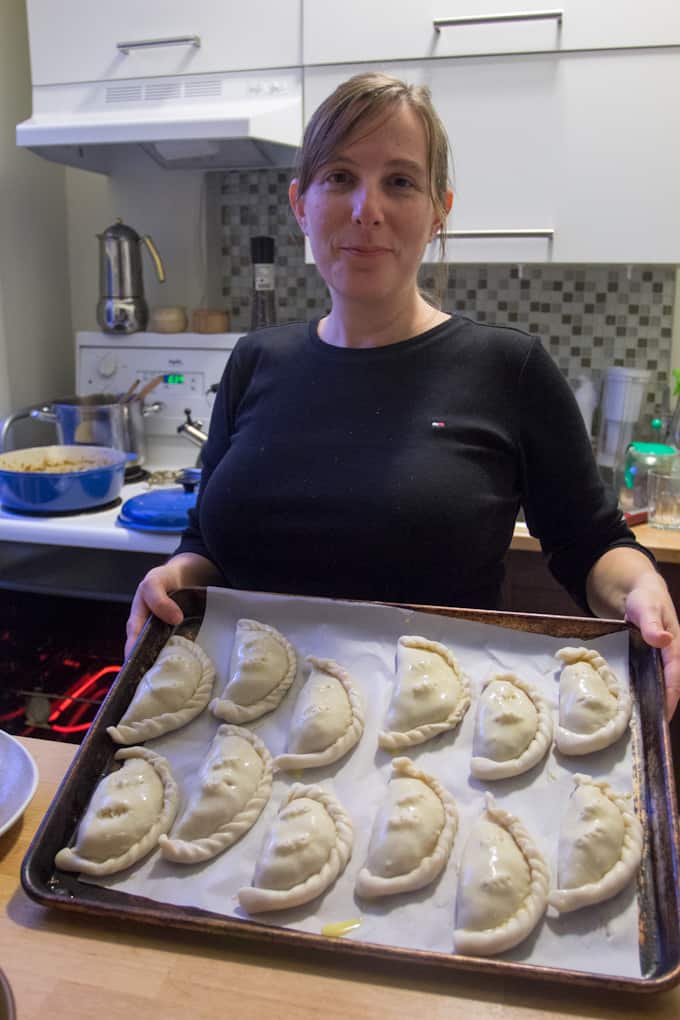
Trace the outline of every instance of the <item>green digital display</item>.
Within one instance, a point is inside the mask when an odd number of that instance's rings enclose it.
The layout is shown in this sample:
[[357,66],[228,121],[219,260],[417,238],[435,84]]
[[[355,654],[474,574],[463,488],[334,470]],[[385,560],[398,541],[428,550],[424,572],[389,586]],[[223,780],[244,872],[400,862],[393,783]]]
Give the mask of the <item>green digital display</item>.
[[184,383],[186,377],[182,374],[166,374],[164,377],[164,382],[171,385]]

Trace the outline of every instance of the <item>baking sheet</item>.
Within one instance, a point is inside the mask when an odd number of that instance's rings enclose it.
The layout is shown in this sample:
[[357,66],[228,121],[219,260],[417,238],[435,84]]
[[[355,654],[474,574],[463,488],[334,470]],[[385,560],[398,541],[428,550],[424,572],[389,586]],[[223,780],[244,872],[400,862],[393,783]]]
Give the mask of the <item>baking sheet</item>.
[[[388,606],[208,589],[206,612],[196,639],[217,666],[216,692],[220,694],[226,682],[236,620],[244,615],[275,626],[292,642],[300,658],[296,681],[278,710],[250,725],[275,755],[283,751],[295,699],[307,675],[303,660],[306,654],[337,659],[354,677],[365,707],[365,732],[358,746],[339,762],[326,768],[276,776],[270,802],[252,830],[236,845],[208,864],[187,867],[163,861],[157,851],[134,869],[93,883],[177,906],[197,907],[230,917],[247,918],[235,899],[239,887],[250,884],[255,859],[280,802],[293,781],[318,783],[334,792],[351,816],[355,827],[354,852],[345,872],[321,898],[295,910],[257,915],[256,920],[318,934],[325,924],[360,919],[361,923],[346,939],[451,954],[458,864],[469,827],[483,810],[485,789],[490,789],[501,805],[518,816],[535,839],[555,878],[558,831],[576,771],[607,779],[618,792],[633,792],[635,731],[639,724],[636,706],[631,733],[607,750],[571,760],[551,750],[543,762],[521,777],[483,784],[469,775],[476,697],[490,671],[513,670],[538,687],[556,711],[560,662],[553,657],[558,648],[576,641]],[[473,703],[458,730],[407,751],[417,765],[438,778],[456,798],[460,825],[449,864],[440,878],[422,891],[372,902],[356,899],[353,892],[354,880],[365,858],[373,818],[383,798],[390,771],[391,755],[377,748],[377,737],[392,690],[396,641],[402,634],[419,634],[449,644],[471,680]],[[609,902],[559,917],[550,911],[531,936],[501,959],[549,967],[637,978],[641,977],[638,896],[633,883]],[[187,727],[146,744],[168,758],[184,799],[219,724],[207,711]],[[628,632],[624,629],[587,641],[605,657],[619,677],[628,677]]]

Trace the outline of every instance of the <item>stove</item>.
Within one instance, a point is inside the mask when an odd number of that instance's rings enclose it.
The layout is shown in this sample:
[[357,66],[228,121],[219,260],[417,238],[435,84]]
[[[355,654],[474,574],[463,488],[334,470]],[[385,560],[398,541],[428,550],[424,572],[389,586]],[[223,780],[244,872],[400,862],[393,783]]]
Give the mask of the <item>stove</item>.
[[173,471],[194,464],[198,448],[176,431],[186,420],[186,409],[207,431],[216,386],[239,334],[165,334],[138,333],[123,337],[80,331],[76,336],[76,393],[123,392],[138,378],[141,384],[161,374],[165,378],[146,400],[160,406],[144,417],[148,454],[136,478],[127,474],[118,503],[71,515],[29,516],[0,511],[0,729],[11,733],[75,742],[82,740],[121,665],[129,605],[137,585],[149,568],[164,562],[177,546],[181,536],[128,529],[118,521],[121,502],[149,490],[149,473],[168,472],[168,484],[174,485]]

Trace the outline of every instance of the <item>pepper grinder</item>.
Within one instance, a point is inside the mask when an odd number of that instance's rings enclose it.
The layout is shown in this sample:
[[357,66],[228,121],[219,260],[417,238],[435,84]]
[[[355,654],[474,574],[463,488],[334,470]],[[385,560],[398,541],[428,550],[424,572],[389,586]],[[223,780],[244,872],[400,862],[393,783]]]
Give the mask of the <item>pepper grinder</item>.
[[253,236],[251,240],[251,256],[253,264],[253,284],[251,330],[264,326],[276,324],[276,314],[274,268],[274,257],[275,245],[274,238],[270,236]]

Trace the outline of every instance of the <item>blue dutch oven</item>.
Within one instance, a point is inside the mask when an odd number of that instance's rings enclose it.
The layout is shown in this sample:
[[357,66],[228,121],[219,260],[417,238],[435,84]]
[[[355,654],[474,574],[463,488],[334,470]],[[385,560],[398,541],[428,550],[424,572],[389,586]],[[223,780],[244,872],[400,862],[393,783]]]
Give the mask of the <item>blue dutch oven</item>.
[[127,455],[124,451],[106,447],[77,445],[58,445],[16,450],[0,455],[0,503],[4,509],[22,513],[52,514],[87,510],[113,502],[119,496],[123,484]]

